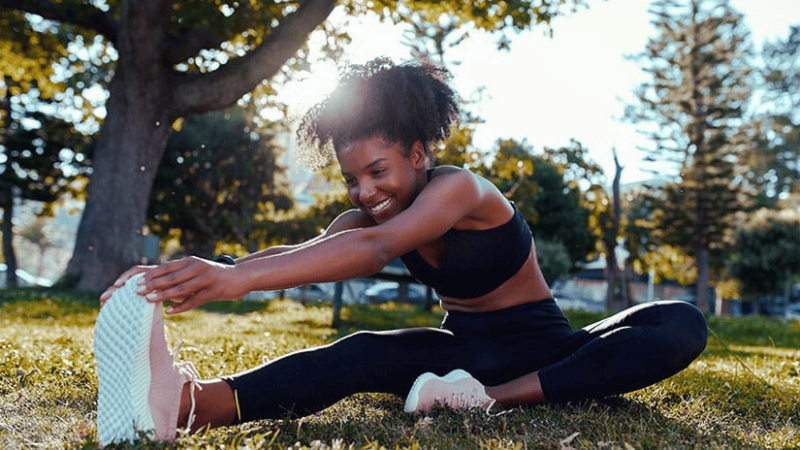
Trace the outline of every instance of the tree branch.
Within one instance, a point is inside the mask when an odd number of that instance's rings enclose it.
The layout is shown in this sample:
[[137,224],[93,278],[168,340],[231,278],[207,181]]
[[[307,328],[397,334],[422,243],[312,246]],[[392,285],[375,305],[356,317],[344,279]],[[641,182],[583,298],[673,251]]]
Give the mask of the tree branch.
[[263,80],[271,77],[293,56],[306,40],[309,34],[329,16],[336,4],[336,0],[306,0],[295,13],[285,18],[281,24],[255,49],[243,57],[233,60],[214,72],[204,74],[176,75],[172,113],[177,117],[225,108],[233,104],[244,95],[252,90]]
[[189,58],[197,55],[200,50],[217,48],[225,41],[216,36],[208,29],[186,29],[181,31],[177,38],[169,37],[166,46],[167,49],[164,56],[164,61],[167,66],[172,66],[181,62],[185,61]]
[[99,33],[116,46],[118,35],[119,24],[108,14],[95,7],[83,2],[79,3],[67,2],[58,3],[47,0],[0,0],[0,9],[9,9],[38,15],[49,20],[76,25]]

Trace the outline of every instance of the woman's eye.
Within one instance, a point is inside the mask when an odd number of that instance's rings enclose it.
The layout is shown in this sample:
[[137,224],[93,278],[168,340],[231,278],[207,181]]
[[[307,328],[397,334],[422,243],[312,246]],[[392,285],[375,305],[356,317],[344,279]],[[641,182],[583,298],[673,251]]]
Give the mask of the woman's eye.
[[373,176],[377,176],[382,174],[386,171],[384,170],[386,169],[380,168],[372,170],[372,174]]

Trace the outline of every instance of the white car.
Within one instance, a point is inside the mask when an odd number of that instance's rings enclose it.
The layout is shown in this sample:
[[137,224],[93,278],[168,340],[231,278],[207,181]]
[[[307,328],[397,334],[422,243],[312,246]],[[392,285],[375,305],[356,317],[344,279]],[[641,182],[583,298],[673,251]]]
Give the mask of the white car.
[[[393,301],[397,301],[400,295],[400,288],[398,282],[390,281],[385,281],[374,284],[361,293],[360,299],[360,303],[381,303]],[[425,293],[419,289],[409,285],[407,293],[407,299],[409,303],[424,303],[425,299]]]
[[794,303],[796,304],[791,304],[786,307],[784,314],[784,318],[788,320],[800,320],[800,303]]

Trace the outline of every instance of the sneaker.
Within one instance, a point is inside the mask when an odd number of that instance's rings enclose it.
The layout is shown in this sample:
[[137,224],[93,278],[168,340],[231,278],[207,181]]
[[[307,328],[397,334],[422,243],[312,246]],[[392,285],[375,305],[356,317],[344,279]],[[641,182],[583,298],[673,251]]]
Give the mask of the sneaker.
[[137,284],[142,275],[136,275],[116,291],[101,309],[95,325],[94,348],[99,382],[98,405],[98,438],[102,446],[121,441],[133,442],[141,432],[155,441],[172,441],[176,434],[181,392],[185,383],[190,382],[192,402],[189,425],[193,417],[194,393],[199,377],[190,363],[175,364],[173,356],[167,348],[160,306],[146,301],[142,296],[136,294]]
[[479,408],[487,412],[494,405],[495,400],[488,396],[483,385],[464,370],[457,369],[442,377],[438,376],[432,373],[426,373],[417,378],[410,391],[406,400],[404,411],[408,413],[417,413],[430,411],[436,404],[449,407],[454,410],[465,410],[475,408]]

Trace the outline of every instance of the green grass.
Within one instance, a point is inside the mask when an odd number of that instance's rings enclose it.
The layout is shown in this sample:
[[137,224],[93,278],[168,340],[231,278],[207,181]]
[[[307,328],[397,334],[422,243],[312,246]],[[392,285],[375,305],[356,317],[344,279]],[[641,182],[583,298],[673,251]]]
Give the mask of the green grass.
[[[424,418],[402,413],[402,398],[372,394],[353,396],[316,415],[298,420],[262,421],[180,438],[170,446],[143,440],[119,448],[251,449],[322,448],[541,449],[769,449],[800,448],[800,325],[757,317],[753,318],[711,318],[708,347],[700,359],[683,372],[654,386],[620,397],[559,406],[548,405],[517,409],[496,418],[474,412],[459,414],[439,409]],[[0,293],[0,449],[33,448],[96,448],[96,417],[97,381],[92,352],[92,332],[97,310],[95,297],[61,291],[15,290]],[[186,341],[180,357],[193,361],[204,379],[244,370],[288,352],[324,343],[355,330],[439,325],[441,311],[427,313],[406,305],[358,306],[343,309],[341,327],[331,329],[332,309],[326,305],[303,306],[289,300],[266,303],[250,302],[221,303],[166,320],[170,342]],[[567,313],[576,327],[601,318],[599,314]]]

